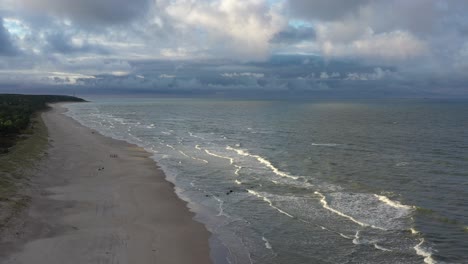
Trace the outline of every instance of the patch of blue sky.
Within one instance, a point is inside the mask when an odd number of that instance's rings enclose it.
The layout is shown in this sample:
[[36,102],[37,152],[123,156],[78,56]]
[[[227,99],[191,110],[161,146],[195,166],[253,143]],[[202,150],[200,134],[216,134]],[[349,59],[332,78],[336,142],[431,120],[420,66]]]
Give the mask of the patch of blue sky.
[[295,27],[295,28],[304,27],[312,27],[313,25],[313,24],[307,21],[302,20],[298,19],[290,19],[289,21],[289,25]]
[[29,28],[20,21],[20,20],[12,18],[4,18],[4,26],[8,31],[10,34],[23,38],[28,34],[30,33],[30,32]]

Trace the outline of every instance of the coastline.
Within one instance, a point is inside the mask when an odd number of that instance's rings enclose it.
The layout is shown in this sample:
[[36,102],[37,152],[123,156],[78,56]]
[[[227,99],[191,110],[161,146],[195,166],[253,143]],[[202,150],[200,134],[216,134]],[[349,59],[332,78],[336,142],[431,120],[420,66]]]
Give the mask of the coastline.
[[37,174],[31,181],[31,189],[29,195],[32,197],[30,207],[12,223],[16,226],[2,239],[0,259],[2,263],[191,263],[211,263],[209,244],[210,234],[204,225],[194,220],[194,213],[190,212],[186,203],[177,196],[173,184],[166,180],[163,172],[150,157],[149,153],[137,146],[103,136],[63,114],[66,110],[59,104],[55,104],[51,110],[41,115],[49,131],[49,147],[46,158],[40,162]]

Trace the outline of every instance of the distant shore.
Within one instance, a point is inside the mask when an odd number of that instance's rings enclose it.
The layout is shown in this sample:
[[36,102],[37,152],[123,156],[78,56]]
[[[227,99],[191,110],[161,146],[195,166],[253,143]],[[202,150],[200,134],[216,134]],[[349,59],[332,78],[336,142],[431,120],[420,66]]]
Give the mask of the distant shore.
[[0,263],[7,263],[184,263],[211,263],[208,239],[210,235],[204,225],[195,221],[185,202],[175,194],[173,185],[165,180],[164,174],[149,157],[149,153],[134,145],[102,136],[63,114],[66,109],[56,103],[51,110],[41,114],[49,134],[49,148],[45,159],[41,161],[35,176],[31,180],[29,193],[31,200],[29,208],[10,224],[0,244]]

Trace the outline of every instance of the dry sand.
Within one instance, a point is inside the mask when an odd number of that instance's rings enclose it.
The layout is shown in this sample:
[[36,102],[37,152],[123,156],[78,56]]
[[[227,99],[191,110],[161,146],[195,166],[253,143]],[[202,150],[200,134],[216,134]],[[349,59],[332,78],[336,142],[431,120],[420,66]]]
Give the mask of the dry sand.
[[208,242],[210,234],[203,225],[193,220],[194,215],[190,212],[185,203],[176,196],[173,185],[165,180],[164,174],[149,157],[149,154],[142,149],[124,142],[105,137],[81,125],[63,114],[64,108],[56,105],[42,116],[49,131],[50,146],[47,157],[41,163],[36,177],[32,178],[31,205],[1,240],[0,249],[0,263],[62,264],[67,263],[133,263],[137,264],[152,263],[210,263]]

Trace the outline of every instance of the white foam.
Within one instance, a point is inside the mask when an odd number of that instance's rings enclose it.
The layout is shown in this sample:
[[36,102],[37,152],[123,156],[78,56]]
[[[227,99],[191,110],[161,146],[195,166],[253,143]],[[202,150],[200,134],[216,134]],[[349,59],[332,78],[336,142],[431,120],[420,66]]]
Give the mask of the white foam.
[[359,236],[360,232],[359,230],[358,230],[355,235],[355,237],[352,242],[356,245],[365,244],[373,244],[374,247],[379,250],[384,251],[393,251],[391,250],[386,248],[379,245],[373,241],[365,241],[361,242],[360,239],[361,237]]
[[353,242],[353,244],[357,245],[361,243],[359,241],[360,237],[359,235],[360,231],[358,230],[355,235],[355,237],[352,242]]
[[189,156],[185,153],[183,151],[179,150],[179,154],[180,153],[184,156],[188,158],[190,158],[190,156]]
[[180,153],[184,156],[188,158],[190,158],[194,160],[200,161],[206,163],[208,163],[208,161],[203,159],[198,159],[200,158],[193,157],[187,154],[182,151],[179,150]]
[[432,256],[431,252],[429,250],[422,248],[422,244],[426,241],[422,238],[419,244],[417,244],[414,248],[417,254],[418,255],[424,257],[424,263],[429,264],[434,264],[436,263]]
[[249,153],[249,152],[238,149],[233,148],[229,146],[228,145],[225,149],[234,151],[238,154],[242,156],[247,156],[252,157],[256,159],[262,164],[269,168],[277,175],[283,177],[285,177],[297,180],[300,177],[294,176],[293,176],[285,172],[281,171],[277,168],[273,166],[271,162],[264,158],[258,155],[254,155]]
[[375,243],[374,246],[375,248],[383,251],[387,251],[391,252],[392,250],[385,248]]
[[337,146],[340,144],[330,143],[311,143],[312,146],[320,146],[333,147]]
[[270,206],[271,207],[275,209],[281,213],[291,218],[295,218],[292,215],[273,205],[272,201],[268,199],[268,198],[264,196],[259,193],[252,190],[247,189],[248,193],[252,194],[257,197],[262,199],[263,201],[267,202]]
[[236,179],[235,182],[236,184],[241,185],[242,183],[242,182]]
[[234,173],[238,176],[239,176],[239,171],[244,167],[242,167],[238,165],[233,165],[237,168],[236,169]]
[[194,157],[192,157],[192,159],[200,161],[205,163],[209,163],[207,160],[201,159]]
[[226,216],[228,215],[224,214],[224,208],[223,210],[224,201],[213,195],[212,197],[220,204],[218,206],[219,212],[217,216]]
[[195,135],[191,132],[188,132],[191,137],[198,138],[204,140],[205,140],[205,138]]
[[234,159],[232,158],[220,155],[213,153],[206,149],[205,148],[205,152],[209,155],[220,158],[229,160],[231,165],[232,163],[233,165]]
[[172,146],[168,144],[166,144],[166,146],[174,150],[176,149]]
[[265,242],[265,246],[266,248],[271,250],[272,248],[271,244],[269,242],[266,238],[262,236],[262,240]]
[[199,145],[197,145],[194,147],[198,150],[202,151],[202,150]]
[[321,193],[316,191],[314,192],[317,196],[318,194],[321,198],[320,202],[324,208],[332,212],[348,219],[356,223],[361,226],[366,227],[371,227],[376,229],[385,230],[383,228],[372,225],[367,224],[359,221],[351,216],[345,214],[329,206],[326,200],[326,197]]
[[[354,239],[350,237],[341,233],[337,233],[342,237],[348,239]],[[329,229],[322,226],[321,228],[328,231],[334,232],[336,232]]]
[[406,162],[400,162],[398,163],[394,166],[401,167],[406,166],[410,163]]
[[414,235],[416,235],[420,233],[420,232],[413,228],[410,228],[411,233]]
[[397,208],[402,208],[410,210],[410,209],[414,209],[414,206],[404,205],[397,201],[390,200],[388,197],[375,194],[374,194],[379,200],[387,204],[392,207]]

